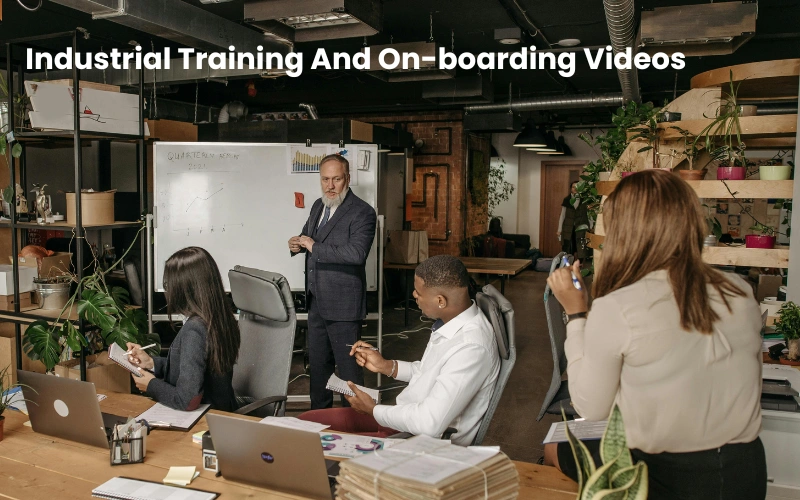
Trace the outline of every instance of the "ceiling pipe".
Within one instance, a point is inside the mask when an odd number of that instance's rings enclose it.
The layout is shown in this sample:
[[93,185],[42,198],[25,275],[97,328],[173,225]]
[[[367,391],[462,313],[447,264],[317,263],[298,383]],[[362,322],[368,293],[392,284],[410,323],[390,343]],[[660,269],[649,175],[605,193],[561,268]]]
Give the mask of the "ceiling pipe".
[[504,103],[465,105],[465,113],[482,113],[512,111],[517,112],[543,110],[606,107],[617,107],[624,103],[623,93],[607,93],[576,96],[577,95],[553,97],[529,98],[514,100]]
[[[635,17],[634,0],[604,0],[603,2],[610,39],[614,54],[625,52],[626,48],[631,47],[634,56],[636,52],[635,43]],[[636,69],[633,65],[631,69],[618,69],[618,76],[622,89],[622,93],[625,101],[641,102],[641,98],[638,81],[638,74]]]

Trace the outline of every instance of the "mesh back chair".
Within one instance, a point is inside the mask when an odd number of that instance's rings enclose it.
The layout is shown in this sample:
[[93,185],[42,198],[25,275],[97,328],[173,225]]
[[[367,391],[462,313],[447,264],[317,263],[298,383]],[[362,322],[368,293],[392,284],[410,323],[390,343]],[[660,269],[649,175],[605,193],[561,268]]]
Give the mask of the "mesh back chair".
[[[489,404],[480,424],[476,436],[471,444],[480,446],[485,436],[516,360],[514,313],[511,303],[492,285],[485,285],[475,298],[476,304],[492,326],[497,343],[500,359],[500,369]],[[448,439],[459,430],[449,426],[440,438]],[[402,432],[389,437],[403,439],[411,437],[410,433]],[[397,385],[390,388],[397,388]]]
[[[536,421],[541,420],[546,413],[560,415],[562,407],[567,416],[572,417],[577,416],[570,399],[568,381],[562,381],[562,377],[567,367],[567,362],[564,349],[566,337],[566,318],[563,308],[556,298],[548,285],[545,289],[544,300],[554,366],[550,386]],[[561,266],[562,259],[566,254],[562,251],[552,260],[550,275]]]
[[481,445],[490,424],[516,360],[514,311],[510,302],[492,285],[486,285],[476,296],[476,303],[491,324],[496,337],[500,359],[500,371],[488,407],[479,427],[478,432],[472,444]]
[[234,303],[240,311],[239,322],[241,341],[237,362],[234,367],[233,386],[240,408],[236,413],[258,416],[284,416],[296,326],[296,315],[289,285],[285,277],[280,274],[238,266],[228,273]]

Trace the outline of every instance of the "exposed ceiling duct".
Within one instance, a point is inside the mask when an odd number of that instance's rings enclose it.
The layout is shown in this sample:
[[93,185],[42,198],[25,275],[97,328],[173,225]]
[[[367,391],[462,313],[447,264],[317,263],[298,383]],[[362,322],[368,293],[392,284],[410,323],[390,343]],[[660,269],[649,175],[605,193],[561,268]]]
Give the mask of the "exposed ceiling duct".
[[[625,52],[626,47],[634,47],[633,53],[635,54],[635,17],[634,0],[604,0],[603,2],[613,53]],[[618,76],[622,89],[622,93],[625,101],[641,102],[641,98],[638,81],[637,68],[633,65],[631,69],[618,69]]]
[[[375,46],[370,46],[370,68],[383,68],[398,63],[394,69],[382,69],[367,71],[366,73],[385,81],[393,83],[403,82],[450,79],[455,76],[455,69],[449,70],[439,69],[436,61],[438,48],[436,42],[412,42]],[[395,49],[401,58],[404,54],[409,58],[406,65],[408,69],[403,69],[404,64],[403,60],[396,60],[392,55],[387,55],[384,59],[384,65],[380,62],[380,53],[387,49]],[[417,55],[418,69],[414,69],[411,53]]]
[[731,54],[747,41],[755,34],[758,11],[758,4],[754,1],[741,1],[739,2],[722,2],[666,7],[659,7],[642,11],[638,43],[642,50],[651,54],[658,51],[669,52],[679,51],[688,56],[723,55]]
[[231,44],[239,51],[256,51],[257,46],[261,45],[264,51],[286,54],[293,49],[291,42],[283,41],[240,25],[180,0],[50,0],[55,3],[69,7],[92,15],[93,19],[103,19],[182,44],[204,50],[215,51],[222,49],[226,51]]
[[274,34],[283,27],[292,30],[294,42],[303,42],[354,37],[371,36],[381,31],[383,19],[382,2],[378,0],[257,0],[246,2],[244,6],[244,18],[246,22],[268,33]]
[[502,112],[510,110],[515,112],[545,110],[603,107],[616,107],[622,105],[624,101],[622,93],[610,93],[606,94],[595,94],[580,96],[568,96],[533,98],[520,99],[505,103],[483,104],[470,105],[465,107],[465,113],[481,113]]
[[318,120],[319,116],[316,108],[314,104],[301,103],[297,105],[306,111],[311,119],[314,120]]
[[440,104],[458,104],[491,103],[494,97],[493,84],[485,75],[474,74],[469,76],[455,78],[447,80],[440,80],[423,83],[422,98]]

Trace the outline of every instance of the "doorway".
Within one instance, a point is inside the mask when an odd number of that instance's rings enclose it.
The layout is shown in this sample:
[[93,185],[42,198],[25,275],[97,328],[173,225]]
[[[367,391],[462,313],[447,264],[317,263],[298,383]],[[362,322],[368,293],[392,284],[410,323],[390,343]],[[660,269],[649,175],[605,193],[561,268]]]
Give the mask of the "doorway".
[[580,180],[580,175],[586,165],[586,161],[547,161],[541,163],[542,170],[540,205],[540,222],[539,247],[545,257],[555,257],[561,250],[561,243],[558,238],[558,224],[563,200],[568,195],[571,183]]

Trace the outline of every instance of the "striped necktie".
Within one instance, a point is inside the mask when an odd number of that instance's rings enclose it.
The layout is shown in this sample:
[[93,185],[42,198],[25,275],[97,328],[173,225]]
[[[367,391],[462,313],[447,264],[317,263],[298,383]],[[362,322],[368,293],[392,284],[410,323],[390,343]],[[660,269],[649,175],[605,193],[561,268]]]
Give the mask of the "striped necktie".
[[328,221],[330,216],[330,207],[326,207],[324,213],[323,217],[317,229],[318,231],[323,228]]

